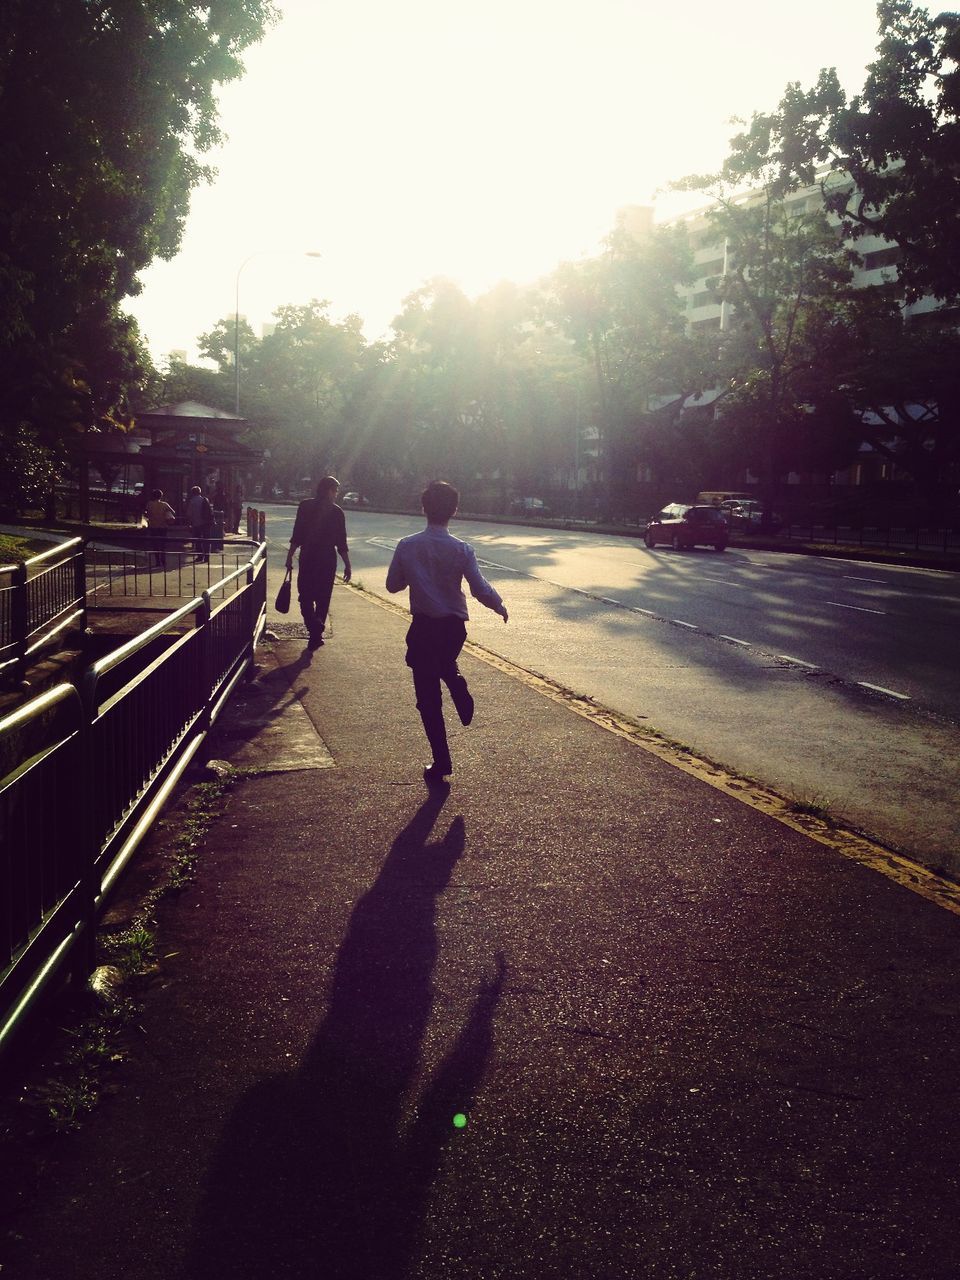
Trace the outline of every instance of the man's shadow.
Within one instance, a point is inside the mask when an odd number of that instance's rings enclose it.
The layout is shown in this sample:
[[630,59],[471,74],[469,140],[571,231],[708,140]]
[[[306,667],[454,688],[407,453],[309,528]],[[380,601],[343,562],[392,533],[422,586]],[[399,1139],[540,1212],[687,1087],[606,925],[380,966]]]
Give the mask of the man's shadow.
[[327,1013],[296,1074],[263,1080],[241,1099],[227,1124],[209,1172],[207,1186],[195,1220],[184,1273],[190,1280],[269,1276],[334,1280],[400,1280],[417,1248],[427,1200],[445,1145],[457,1139],[453,1115],[467,1112],[482,1081],[492,1046],[492,1021],[506,973],[502,955],[497,955],[495,975],[481,989],[452,1049],[404,1124],[403,1117],[432,1006],[432,979],[437,957],[436,903],[465,847],[464,822],[458,815],[440,842],[426,843],[447,797],[445,791],[432,794],[394,841],[376,882],[357,904],[336,963]]
[[307,648],[293,660],[281,665],[263,670],[236,690],[224,715],[214,726],[213,734],[206,747],[206,757],[219,753],[229,756],[231,750],[254,739],[261,731],[265,722],[275,721],[293,704],[302,702],[309,690],[307,685],[299,680],[311,665],[315,654]]

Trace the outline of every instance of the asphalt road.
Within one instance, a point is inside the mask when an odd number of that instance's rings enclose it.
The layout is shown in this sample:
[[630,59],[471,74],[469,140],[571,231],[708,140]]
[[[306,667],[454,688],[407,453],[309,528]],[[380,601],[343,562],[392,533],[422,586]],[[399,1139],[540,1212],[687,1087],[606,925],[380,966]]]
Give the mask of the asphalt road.
[[[457,520],[454,532],[474,543],[486,573],[505,597],[512,613],[509,626],[474,603],[470,631],[472,639],[508,659],[560,682],[803,804],[816,807],[905,853],[957,872],[960,840],[955,798],[960,788],[960,681],[957,677],[956,637],[960,628],[960,576],[948,573],[732,548],[726,552],[651,550],[632,539]],[[347,518],[355,578],[376,594],[385,595],[385,573],[395,541],[422,526],[417,519],[350,511]],[[267,507],[270,541],[287,543],[295,509]]]

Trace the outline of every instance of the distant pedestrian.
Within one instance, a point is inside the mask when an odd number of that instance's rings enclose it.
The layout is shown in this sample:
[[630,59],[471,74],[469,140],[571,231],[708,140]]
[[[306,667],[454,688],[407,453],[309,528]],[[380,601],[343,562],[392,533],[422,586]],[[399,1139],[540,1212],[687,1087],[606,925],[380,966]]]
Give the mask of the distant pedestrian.
[[308,648],[314,650],[324,644],[323,636],[335,578],[338,552],[343,560],[343,582],[350,582],[351,572],[344,512],[335,500],[339,490],[339,482],[334,476],[326,476],[318,483],[315,498],[304,500],[298,507],[285,566],[291,570],[295,551],[300,548],[297,588],[302,617],[308,632]]
[[241,485],[238,484],[234,490],[234,494],[231,506],[231,512],[230,527],[232,532],[238,534],[243,512],[243,493]]
[[209,551],[214,519],[213,507],[199,486],[192,486],[185,507],[185,511],[187,522],[191,528],[193,548],[196,555],[196,563],[207,563],[209,559]]
[[419,533],[404,538],[397,544],[386,578],[387,591],[395,593],[409,587],[412,619],[406,638],[406,664],[411,668],[417,705],[433,757],[423,776],[428,785],[443,785],[452,768],[443,712],[441,681],[446,684],[462,724],[469,725],[474,717],[474,700],[456,663],[466,638],[466,622],[469,616],[462,583],[465,578],[475,599],[507,621],[509,615],[498,592],[482,577],[473,547],[450,534],[447,526],[459,505],[459,490],[444,481],[434,481],[424,490],[421,500],[428,527]]
[[163,499],[163,490],[153,489],[145,507],[147,526],[153,552],[153,562],[155,566],[166,568],[166,542],[168,526],[176,522],[176,515],[172,508]]

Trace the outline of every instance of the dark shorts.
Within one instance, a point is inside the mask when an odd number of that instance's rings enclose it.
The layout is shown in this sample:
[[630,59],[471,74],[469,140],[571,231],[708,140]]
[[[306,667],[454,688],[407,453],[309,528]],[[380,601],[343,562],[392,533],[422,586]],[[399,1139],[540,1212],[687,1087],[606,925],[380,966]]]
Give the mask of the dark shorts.
[[466,638],[466,625],[463,619],[453,616],[438,618],[423,614],[414,614],[406,637],[407,649],[405,662],[409,667],[435,671],[439,674],[455,666]]

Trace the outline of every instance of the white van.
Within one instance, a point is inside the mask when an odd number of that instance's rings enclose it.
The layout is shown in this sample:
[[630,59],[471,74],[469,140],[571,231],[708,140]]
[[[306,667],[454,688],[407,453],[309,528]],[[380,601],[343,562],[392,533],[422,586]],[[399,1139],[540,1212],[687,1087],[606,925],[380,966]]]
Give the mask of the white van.
[[718,506],[727,502],[736,502],[755,501],[755,495],[743,492],[727,491],[702,491],[697,496],[696,501],[697,505],[713,505]]

